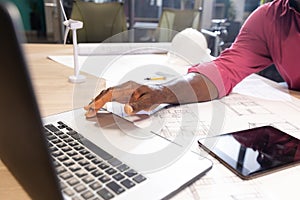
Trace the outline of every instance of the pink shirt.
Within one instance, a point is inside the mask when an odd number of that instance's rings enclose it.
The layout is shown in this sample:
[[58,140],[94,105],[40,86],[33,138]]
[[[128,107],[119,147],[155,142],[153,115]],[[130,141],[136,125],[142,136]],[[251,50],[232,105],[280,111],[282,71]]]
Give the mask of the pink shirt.
[[274,0],[273,2],[265,4],[260,7],[249,16],[232,46],[222,52],[220,56],[213,61],[208,63],[196,65],[191,67],[188,72],[195,72],[203,74],[211,80],[217,86],[220,98],[230,93],[233,87],[243,79],[253,73],[260,71],[274,63],[282,77],[287,83],[290,89],[300,90],[300,13],[290,6],[289,0]]

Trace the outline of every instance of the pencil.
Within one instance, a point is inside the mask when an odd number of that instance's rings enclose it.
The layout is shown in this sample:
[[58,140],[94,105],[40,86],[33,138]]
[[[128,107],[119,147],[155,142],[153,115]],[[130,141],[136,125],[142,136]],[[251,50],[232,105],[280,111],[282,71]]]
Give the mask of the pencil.
[[164,80],[167,78],[163,76],[159,76],[161,77],[148,77],[143,80]]

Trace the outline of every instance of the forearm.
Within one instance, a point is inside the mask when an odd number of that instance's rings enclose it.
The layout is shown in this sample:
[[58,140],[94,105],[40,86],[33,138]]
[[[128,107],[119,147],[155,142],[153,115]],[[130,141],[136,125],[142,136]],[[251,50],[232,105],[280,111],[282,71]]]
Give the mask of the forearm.
[[158,98],[161,99],[161,103],[179,104],[190,103],[209,101],[218,98],[218,93],[217,89],[213,83],[203,75],[196,73],[190,73],[182,77],[177,78],[166,83],[162,84],[161,93]]

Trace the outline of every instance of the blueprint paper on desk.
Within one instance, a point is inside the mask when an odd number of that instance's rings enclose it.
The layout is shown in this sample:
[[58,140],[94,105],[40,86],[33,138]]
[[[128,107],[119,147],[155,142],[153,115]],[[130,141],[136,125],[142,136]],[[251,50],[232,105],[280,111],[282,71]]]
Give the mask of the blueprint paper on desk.
[[274,87],[273,86],[277,86],[278,87],[280,86],[275,83],[272,84],[274,85],[272,86],[270,85],[271,81],[261,77],[255,74],[252,74],[246,78],[241,82],[234,87],[232,92],[255,97],[263,99],[271,100],[276,101],[289,101],[291,100],[291,96],[288,91],[288,90],[281,87],[280,90]]
[[82,43],[78,44],[78,54],[81,55],[85,56],[90,55],[120,55],[127,54],[125,55],[134,54],[164,54],[168,52],[171,47],[171,43],[169,42],[163,42],[157,43],[158,42],[154,43]]
[[145,110],[140,111],[137,113],[133,115],[127,115],[124,110],[124,106],[126,105],[116,102],[107,102],[105,106],[107,111],[112,113],[126,120],[132,122],[137,124],[135,125],[139,125],[138,123],[149,118],[151,115],[169,106],[169,104],[161,104],[152,110],[148,111],[143,111]]
[[[137,82],[142,83],[146,82],[144,79],[148,77],[154,76],[163,76],[167,79],[164,81],[168,81],[173,78],[180,75],[186,74],[189,66],[178,65],[175,63],[170,62],[169,57],[165,54],[144,54],[142,55],[138,54],[136,55],[124,55],[120,56],[116,55],[96,56],[78,56],[79,60],[80,67],[80,71],[87,73],[96,77],[104,78],[108,82],[107,87],[111,86],[116,85],[129,80],[133,80]],[[51,59],[68,67],[73,68],[73,55],[66,55],[64,56],[48,56],[49,59]],[[162,81],[152,81],[152,83],[159,83]]]

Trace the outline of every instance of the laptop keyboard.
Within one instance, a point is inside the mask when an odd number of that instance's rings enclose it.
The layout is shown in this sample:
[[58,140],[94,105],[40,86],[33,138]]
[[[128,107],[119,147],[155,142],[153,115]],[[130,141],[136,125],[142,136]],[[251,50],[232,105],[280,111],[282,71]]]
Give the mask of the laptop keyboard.
[[93,199],[91,200],[103,199],[108,200],[132,188],[146,180],[146,177],[111,155],[85,138],[80,134],[59,120],[56,126],[53,124],[48,124],[44,126],[46,135],[48,139],[50,148],[54,163],[64,195],[66,195],[74,199]]

